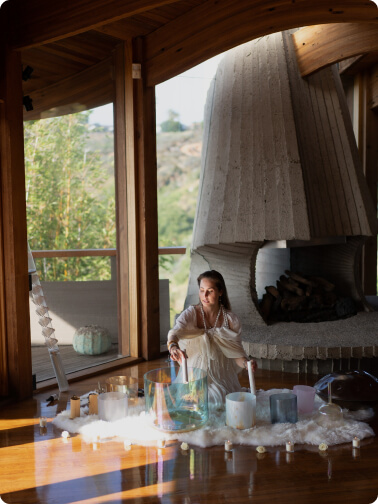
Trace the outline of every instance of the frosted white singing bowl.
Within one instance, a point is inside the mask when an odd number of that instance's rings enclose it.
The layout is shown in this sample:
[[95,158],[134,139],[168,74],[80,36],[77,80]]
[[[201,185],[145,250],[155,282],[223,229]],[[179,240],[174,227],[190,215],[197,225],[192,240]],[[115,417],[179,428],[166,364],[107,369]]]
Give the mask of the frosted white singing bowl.
[[108,393],[103,393],[98,396],[98,414],[100,419],[111,422],[118,420],[127,416],[128,412],[128,398],[126,394],[122,392],[106,392]]
[[241,430],[251,428],[255,425],[256,397],[254,394],[243,392],[234,392],[226,396],[226,425]]

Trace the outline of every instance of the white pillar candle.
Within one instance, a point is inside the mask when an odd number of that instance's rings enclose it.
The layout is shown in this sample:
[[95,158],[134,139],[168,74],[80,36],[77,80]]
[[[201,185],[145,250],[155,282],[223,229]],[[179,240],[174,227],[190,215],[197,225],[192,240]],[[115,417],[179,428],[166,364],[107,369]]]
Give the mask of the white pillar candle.
[[164,448],[165,446],[165,440],[163,439],[159,439],[157,442],[158,447],[160,448]]
[[254,374],[252,368],[252,361],[250,360],[247,361],[248,374],[249,378],[250,390],[251,394],[256,394],[255,382],[254,378]]
[[354,437],[352,442],[353,444],[353,448],[360,448],[360,439],[356,437]]
[[225,451],[229,452],[232,451],[233,447],[233,445],[231,441],[227,440],[225,443]]
[[40,428],[41,427],[46,427],[47,425],[47,418],[45,417],[41,417],[39,421]]
[[129,440],[125,440],[124,443],[124,448],[127,452],[128,451],[131,449],[131,441]]
[[290,441],[289,440],[286,444],[286,451],[289,452],[294,452],[294,443],[293,443]]
[[189,449],[189,445],[185,442],[183,442],[180,447],[182,448],[180,449],[185,451]]

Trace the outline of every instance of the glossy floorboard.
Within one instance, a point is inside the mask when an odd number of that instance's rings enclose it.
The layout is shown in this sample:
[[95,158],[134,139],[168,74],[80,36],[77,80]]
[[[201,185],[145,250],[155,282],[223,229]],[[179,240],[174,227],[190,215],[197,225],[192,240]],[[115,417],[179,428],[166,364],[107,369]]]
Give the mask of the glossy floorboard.
[[[375,437],[362,441],[360,450],[354,451],[349,443],[330,448],[326,455],[319,454],[317,447],[297,446],[294,454],[286,454],[284,447],[269,447],[266,454],[258,455],[253,447],[236,446],[230,455],[220,446],[204,449],[193,446],[188,452],[182,452],[178,443],[173,442],[165,448],[134,446],[126,451],[122,442],[108,442],[95,446],[83,442],[79,436],[74,436],[64,442],[59,431],[49,423],[45,431],[39,428],[39,416],[46,416],[51,420],[59,409],[65,409],[66,401],[73,393],[82,394],[94,388],[98,379],[92,378],[72,385],[72,391],[53,406],[47,406],[46,399],[50,393],[39,394],[29,401],[0,407],[0,495],[3,502],[20,504],[37,503],[59,504],[80,503],[94,504],[139,503],[248,503],[343,503],[366,504],[374,502],[378,494],[378,442]],[[258,370],[256,376],[257,387],[264,389],[290,387],[297,383],[312,385],[318,378]],[[143,383],[143,375],[147,370],[160,367],[166,363],[162,360],[140,364],[129,371]],[[378,432],[378,413],[370,424]],[[241,378],[247,386],[247,375]]]

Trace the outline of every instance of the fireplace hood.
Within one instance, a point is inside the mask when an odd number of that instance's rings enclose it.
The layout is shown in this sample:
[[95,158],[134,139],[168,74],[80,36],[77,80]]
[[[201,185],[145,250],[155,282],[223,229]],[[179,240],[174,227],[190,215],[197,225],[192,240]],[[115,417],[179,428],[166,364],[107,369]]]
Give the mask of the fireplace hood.
[[[224,275],[231,299],[244,327],[264,324],[256,308],[256,260],[258,252],[265,244],[277,246],[307,245],[312,249],[318,244],[327,243],[332,257],[332,263],[328,268],[340,267],[340,276],[351,277],[344,284],[352,283],[349,294],[356,299],[363,297],[356,272],[361,247],[366,237],[377,235],[376,212],[362,170],[345,96],[336,65],[306,78],[300,76],[290,32],[281,32],[261,38],[229,51],[221,62],[208,93],[205,114],[201,177],[193,237],[191,269],[186,305],[197,302],[197,275],[207,269],[218,269]],[[345,250],[341,252],[342,266],[336,252],[345,242],[349,257],[344,262]],[[343,271],[352,266],[352,272]]]

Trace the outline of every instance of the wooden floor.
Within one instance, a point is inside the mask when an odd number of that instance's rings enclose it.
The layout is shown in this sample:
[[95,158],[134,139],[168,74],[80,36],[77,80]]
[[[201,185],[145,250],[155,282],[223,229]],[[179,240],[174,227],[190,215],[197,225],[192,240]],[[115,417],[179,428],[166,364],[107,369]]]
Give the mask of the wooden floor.
[[[165,448],[134,446],[127,452],[121,442],[102,443],[95,451],[93,446],[84,443],[79,436],[73,436],[65,443],[60,436],[61,432],[49,423],[45,433],[39,429],[39,416],[46,416],[51,420],[58,410],[65,409],[67,401],[73,394],[82,394],[94,388],[99,378],[92,378],[72,384],[72,389],[53,406],[47,406],[45,399],[51,392],[36,395],[30,400],[0,408],[0,495],[3,502],[24,504],[33,503],[64,504],[72,503],[89,504],[146,503],[181,504],[210,503],[322,503],[343,503],[366,504],[374,502],[378,494],[378,442],[375,437],[362,441],[359,453],[353,453],[350,443],[330,448],[326,456],[321,456],[315,446],[296,446],[296,452],[289,457],[282,446],[267,448],[267,453],[259,456],[253,447],[236,446],[231,454],[226,454],[221,446],[203,449],[194,446],[186,453],[181,451],[176,441]],[[256,374],[256,386],[264,389],[290,387],[297,383],[313,385],[318,377],[301,377],[300,375],[258,370]],[[133,375],[137,374],[143,387],[143,374],[148,370],[166,365],[163,359],[134,366]],[[378,411],[371,423],[378,433]],[[242,375],[242,383],[247,385],[247,375]]]

